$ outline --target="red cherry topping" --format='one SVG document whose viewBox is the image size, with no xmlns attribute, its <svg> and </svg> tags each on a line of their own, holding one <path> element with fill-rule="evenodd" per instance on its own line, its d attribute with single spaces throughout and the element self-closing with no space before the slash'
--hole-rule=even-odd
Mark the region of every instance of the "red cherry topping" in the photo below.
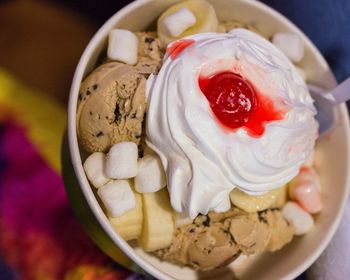
<svg viewBox="0 0 350 280">
<path fill-rule="evenodd" d="M 264 132 L 266 122 L 283 119 L 285 112 L 274 108 L 272 101 L 256 91 L 250 82 L 239 75 L 228 71 L 215 74 L 209 77 L 199 77 L 199 87 L 206 97 L 213 112 L 216 117 L 223 126 L 231 130 L 244 127 L 250 135 L 256 137 L 261 136 Z"/>
<path fill-rule="evenodd" d="M 194 43 L 195 41 L 191 39 L 181 39 L 183 40 L 178 40 L 174 42 L 166 49 L 166 53 L 172 58 L 170 59 L 175 59 L 183 50 Z"/>
</svg>

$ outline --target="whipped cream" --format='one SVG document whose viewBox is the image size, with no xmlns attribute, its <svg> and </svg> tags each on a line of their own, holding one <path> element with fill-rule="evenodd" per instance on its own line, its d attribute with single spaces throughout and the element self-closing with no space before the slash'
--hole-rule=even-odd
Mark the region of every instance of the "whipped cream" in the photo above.
<svg viewBox="0 0 350 280">
<path fill-rule="evenodd" d="M 310 157 L 318 134 L 318 125 L 314 118 L 316 111 L 313 105 L 313 101 L 302 78 L 288 58 L 267 40 L 249 31 L 242 29 L 235 29 L 228 33 L 203 33 L 185 38 L 189 44 L 175 56 L 170 53 L 165 56 L 161 70 L 157 76 L 151 76 L 147 83 L 147 98 L 148 106 L 146 123 L 147 145 L 159 155 L 167 175 L 167 184 L 173 208 L 179 212 L 186 212 L 192 219 L 199 213 L 206 214 L 209 210 L 224 211 L 230 209 L 229 192 L 236 187 L 251 194 L 260 194 L 284 185 L 299 173 L 299 167 Z M 264 127 L 264 134 L 252 137 L 244 127 L 231 130 L 225 129 L 214 115 L 198 83 L 199 77 L 207 77 L 224 71 L 232 71 L 250 81 L 256 90 L 270 100 L 276 107 L 286 112 L 281 120 L 267 122 Z"/>
</svg>

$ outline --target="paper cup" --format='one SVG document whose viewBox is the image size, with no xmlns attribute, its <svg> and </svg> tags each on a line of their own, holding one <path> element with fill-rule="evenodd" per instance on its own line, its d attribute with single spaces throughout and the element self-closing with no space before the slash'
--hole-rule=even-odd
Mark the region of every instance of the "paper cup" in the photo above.
<svg viewBox="0 0 350 280">
<path fill-rule="evenodd" d="M 316 154 L 316 167 L 319 172 L 321 179 L 324 207 L 321 213 L 315 217 L 316 221 L 315 227 L 307 235 L 300 237 L 295 237 L 292 242 L 279 251 L 272 253 L 267 253 L 248 260 L 242 258 L 228 266 L 212 272 L 196 272 L 189 268 L 184 268 L 161 261 L 154 257 L 143 252 L 137 245 L 126 242 L 114 231 L 97 200 L 84 172 L 82 162 L 86 156 L 78 144 L 76 126 L 76 114 L 78 94 L 81 81 L 95 67 L 99 57 L 106 49 L 108 32 L 115 27 L 124 28 L 134 31 L 155 29 L 155 23 L 158 16 L 169 6 L 180 1 L 148 0 L 138 0 L 130 4 L 116 13 L 99 29 L 86 48 L 76 69 L 70 92 L 68 119 L 68 138 L 69 154 L 63 148 L 63 171 L 68 193 L 72 206 L 87 232 L 101 249 L 115 260 L 127 267 L 137 271 L 139 267 L 159 279 L 231 279 L 235 277 L 242 279 L 256 279 L 257 275 L 259 279 L 293 279 L 307 269 L 318 257 L 325 248 L 334 234 L 341 217 L 349 191 L 349 127 L 348 114 L 345 105 L 339 106 L 337 110 L 340 117 L 336 128 L 332 134 L 317 141 Z M 303 39 L 305 46 L 305 57 L 298 66 L 304 69 L 309 82 L 328 88 L 334 87 L 336 82 L 324 58 L 306 36 L 289 21 L 280 14 L 258 1 L 236 0 L 213 0 L 212 3 L 220 20 L 236 20 L 255 25 L 264 35 L 269 36 L 281 31 L 291 31 L 296 33 Z"/>
</svg>

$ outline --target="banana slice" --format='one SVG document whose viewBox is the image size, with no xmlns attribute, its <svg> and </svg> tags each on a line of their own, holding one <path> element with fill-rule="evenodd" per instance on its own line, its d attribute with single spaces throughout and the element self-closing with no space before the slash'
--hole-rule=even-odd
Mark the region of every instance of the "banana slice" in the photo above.
<svg viewBox="0 0 350 280">
<path fill-rule="evenodd" d="M 281 208 L 286 204 L 287 200 L 287 195 L 288 185 L 286 185 L 280 188 L 275 190 L 276 198 L 275 202 L 269 207 L 271 208 Z"/>
<path fill-rule="evenodd" d="M 264 195 L 256 196 L 249 195 L 243 192 L 236 188 L 230 193 L 230 198 L 232 203 L 237 207 L 249 213 L 252 213 L 265 210 L 269 208 L 278 207 L 276 206 L 284 203 L 286 195 L 286 191 L 285 187 L 270 191 Z"/>
<path fill-rule="evenodd" d="M 150 193 L 146 193 L 142 194 L 143 202 L 143 211 L 144 217 L 143 228 L 140 240 L 141 247 L 146 251 L 153 251 L 167 247 L 171 244 L 173 235 L 175 229 L 174 222 L 173 211 L 169 200 L 169 196 L 166 188 L 164 188 L 158 192 Z"/>
<path fill-rule="evenodd" d="M 141 236 L 143 219 L 142 204 L 142 198 L 140 193 L 134 192 L 136 205 L 133 209 L 125 213 L 121 216 L 115 218 L 109 217 L 109 220 L 116 232 L 122 236 L 126 241 L 134 239 L 138 239 Z"/>
<path fill-rule="evenodd" d="M 209 32 L 217 32 L 218 30 L 219 23 L 213 6 L 204 0 L 188 0 L 172 6 L 159 17 L 157 25 L 157 29 L 158 35 L 161 41 L 166 45 L 171 42 L 178 39 L 191 35 L 198 33 Z M 166 29 L 163 23 L 164 18 L 177 12 L 182 8 L 186 8 L 194 15 L 196 19 L 196 23 L 192 26 L 187 29 L 179 35 L 175 37 L 171 36 Z"/>
</svg>

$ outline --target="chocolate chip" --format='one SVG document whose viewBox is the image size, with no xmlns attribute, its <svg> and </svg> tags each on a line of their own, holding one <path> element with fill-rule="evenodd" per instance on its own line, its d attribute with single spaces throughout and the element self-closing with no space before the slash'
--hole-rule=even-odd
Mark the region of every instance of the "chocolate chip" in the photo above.
<svg viewBox="0 0 350 280">
<path fill-rule="evenodd" d="M 239 251 L 233 255 L 233 258 L 235 258 L 239 256 L 241 252 Z"/>
<path fill-rule="evenodd" d="M 266 220 L 264 216 L 263 218 L 263 213 L 259 213 L 258 217 L 260 222 L 262 222 L 266 224 L 268 224 L 267 220 Z"/>
<path fill-rule="evenodd" d="M 136 119 L 136 113 L 132 113 L 130 116 L 130 118 L 134 119 L 135 117 Z"/>
<path fill-rule="evenodd" d="M 116 106 L 114 111 L 115 119 L 114 117 L 114 122 L 118 123 L 118 121 L 119 123 L 121 119 L 121 115 L 118 103 L 116 103 Z"/>
<path fill-rule="evenodd" d="M 194 227 L 193 229 L 192 227 L 189 232 L 192 233 L 196 232 L 195 231 Z"/>
<path fill-rule="evenodd" d="M 79 92 L 78 99 L 80 102 L 82 99 L 82 95 L 84 94 L 80 93 Z"/>
<path fill-rule="evenodd" d="M 144 39 L 145 43 L 152 43 L 155 39 L 151 37 L 147 37 Z"/>
<path fill-rule="evenodd" d="M 89 111 L 89 113 L 92 117 L 93 114 L 92 111 Z"/>
<path fill-rule="evenodd" d="M 229 244 L 232 246 L 235 244 L 237 244 L 236 240 L 234 238 L 230 233 L 231 232 L 227 232 L 227 233 L 230 238 Z M 226 232 L 225 230 L 224 232 Z"/>
<path fill-rule="evenodd" d="M 98 87 L 98 85 L 96 84 L 93 85 L 93 90 L 96 90 Z"/>
<path fill-rule="evenodd" d="M 209 227 L 210 223 L 210 219 L 209 216 L 205 216 L 206 218 L 206 219 L 202 224 L 204 225 L 202 226 Z"/>
<path fill-rule="evenodd" d="M 88 89 L 86 92 L 86 95 L 90 95 L 91 93 Z"/>
<path fill-rule="evenodd" d="M 99 131 L 96 135 L 96 137 L 100 137 L 104 135 L 105 134 L 101 131 Z"/>
<path fill-rule="evenodd" d="M 138 157 L 141 158 L 144 156 L 144 151 L 142 147 L 140 145 L 138 148 Z"/>
</svg>

